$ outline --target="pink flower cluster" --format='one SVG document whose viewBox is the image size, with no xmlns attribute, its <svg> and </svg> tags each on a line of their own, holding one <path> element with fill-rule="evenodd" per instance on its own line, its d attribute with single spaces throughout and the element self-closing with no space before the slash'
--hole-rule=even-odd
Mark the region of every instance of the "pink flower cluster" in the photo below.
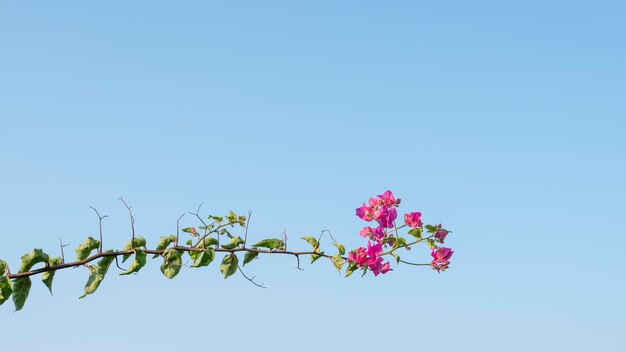
<svg viewBox="0 0 626 352">
<path fill-rule="evenodd" d="M 449 248 L 443 247 L 439 247 L 432 251 L 431 256 L 433 257 L 432 264 L 434 270 L 440 271 L 444 271 L 448 268 L 450 263 L 449 260 L 454 252 L 454 251 Z"/>
<path fill-rule="evenodd" d="M 368 226 L 363 228 L 360 232 L 360 236 L 368 238 L 367 248 L 361 247 L 356 250 L 349 253 L 348 262 L 354 262 L 359 267 L 363 267 L 367 266 L 375 275 L 384 274 L 392 270 L 389 262 L 383 263 L 383 259 L 381 256 L 383 252 L 383 244 L 386 240 L 386 233 L 385 229 L 395 227 L 394 223 L 397 217 L 396 207 L 400 204 L 400 199 L 396 199 L 392 192 L 388 190 L 374 198 L 370 198 L 367 205 L 365 203 L 360 207 L 356 209 L 356 215 L 360 218 L 366 221 L 376 221 L 379 226 L 373 228 Z"/>
</svg>

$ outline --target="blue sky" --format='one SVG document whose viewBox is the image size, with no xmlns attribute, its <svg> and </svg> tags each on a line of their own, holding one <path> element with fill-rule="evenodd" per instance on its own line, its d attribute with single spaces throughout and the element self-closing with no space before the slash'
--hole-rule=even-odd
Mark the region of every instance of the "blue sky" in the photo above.
<svg viewBox="0 0 626 352">
<path fill-rule="evenodd" d="M 89 205 L 106 214 L 104 247 L 119 248 L 129 238 L 128 217 L 117 198 L 122 194 L 134 208 L 137 232 L 151 241 L 174 231 L 177 217 L 204 202 L 204 214 L 252 210 L 251 237 L 274 237 L 286 229 L 293 247 L 298 237 L 328 229 L 349 248 L 362 245 L 354 209 L 369 197 L 390 189 L 403 199 L 401 211 L 421 211 L 426 222 L 443 223 L 454 232 L 447 243 L 455 250 L 451 269 L 441 274 L 402 265 L 386 276 L 342 279 L 328 263 L 319 262 L 300 273 L 291 258 L 261 258 L 248 270 L 270 289 L 258 289 L 239 276 L 223 280 L 215 263 L 202 270 L 185 269 L 171 282 L 161 276 L 155 259 L 136 277 L 118 277 L 113 269 L 96 294 L 79 301 L 88 272 L 84 267 L 57 273 L 53 298 L 36 278 L 24 311 L 14 314 L 10 302 L 0 307 L 3 347 L 107 350 L 112 343 L 158 351 L 192 347 L 317 351 L 320 345 L 329 350 L 548 351 L 622 350 L 626 344 L 621 330 L 626 326 L 624 238 L 626 77 L 625 6 L 619 1 L 493 1 L 447 2 L 305 1 L 219 2 L 110 1 L 105 3 L 0 1 L 0 257 L 17 268 L 20 256 L 36 246 L 58 256 L 58 237 L 75 246 L 97 231 L 97 220 Z M 415 248 L 415 258 L 427 260 L 427 250 Z M 195 225 L 188 216 L 183 225 Z"/>
</svg>

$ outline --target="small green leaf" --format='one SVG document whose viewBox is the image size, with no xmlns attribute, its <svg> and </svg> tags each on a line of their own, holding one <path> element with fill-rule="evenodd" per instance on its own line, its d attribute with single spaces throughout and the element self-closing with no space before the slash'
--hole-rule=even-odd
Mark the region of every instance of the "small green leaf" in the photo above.
<svg viewBox="0 0 626 352">
<path fill-rule="evenodd" d="M 417 239 L 421 239 L 422 237 L 422 229 L 420 228 L 415 228 L 408 231 L 408 234 L 413 236 Z"/>
<path fill-rule="evenodd" d="M 345 251 L 345 246 L 341 244 L 337 243 L 334 243 L 334 245 L 338 250 L 340 255 L 345 255 L 346 249 Z"/>
<path fill-rule="evenodd" d="M 40 249 L 34 249 L 32 252 L 21 257 L 21 263 L 19 272 L 26 272 L 30 270 L 35 264 L 43 262 L 43 263 L 47 263 L 50 257 Z"/>
<path fill-rule="evenodd" d="M 265 239 L 260 241 L 252 246 L 257 248 L 260 247 L 267 248 L 271 250 L 276 249 L 284 249 L 284 243 L 281 239 L 275 238 L 268 238 L 270 239 Z"/>
<path fill-rule="evenodd" d="M 215 252 L 213 248 L 208 248 L 201 252 L 197 252 L 195 253 L 201 254 L 198 261 L 194 263 L 190 266 L 195 268 L 197 267 L 201 267 L 209 265 L 214 259 L 215 257 Z"/>
<path fill-rule="evenodd" d="M 342 268 L 345 263 L 345 261 L 340 254 L 336 254 L 331 257 L 331 259 L 335 267 L 338 271 L 340 274 L 342 269 Z"/>
<path fill-rule="evenodd" d="M 321 258 L 321 255 L 315 254 L 311 254 L 311 263 L 313 263 L 320 258 Z M 323 252 L 320 253 L 323 254 Z"/>
<path fill-rule="evenodd" d="M 52 294 L 52 283 L 56 270 L 45 272 L 42 275 L 42 281 L 48 288 L 51 294 Z M 56 257 L 58 258 L 50 258 L 47 266 L 54 266 L 61 265 L 63 261 L 61 257 Z"/>
<path fill-rule="evenodd" d="M 0 305 L 1 305 L 11 297 L 12 292 L 12 288 L 11 281 L 6 276 L 2 276 L 1 278 L 0 276 Z"/>
<path fill-rule="evenodd" d="M 313 246 L 314 250 L 318 248 L 319 248 L 319 244 L 318 240 L 311 236 L 305 236 L 301 238 Z"/>
<path fill-rule="evenodd" d="M 156 250 L 164 250 L 172 243 L 176 241 L 176 236 L 172 235 L 168 235 L 170 236 L 164 236 L 160 237 Z M 156 254 L 152 258 L 156 258 L 160 255 Z"/>
<path fill-rule="evenodd" d="M 390 254 L 396 259 L 396 263 L 399 264 L 400 262 L 400 256 L 394 253 Z"/>
<path fill-rule="evenodd" d="M 132 239 L 128 241 L 125 245 L 123 249 L 125 251 L 140 247 L 144 247 L 145 249 L 146 244 L 146 240 L 142 237 L 135 237 L 134 240 L 134 245 L 135 246 L 131 245 Z M 133 254 L 124 254 L 122 260 L 122 262 L 124 262 Z"/>
<path fill-rule="evenodd" d="M 169 279 L 171 279 L 176 276 L 179 272 L 182 265 L 182 252 L 174 249 L 170 248 L 163 253 L 164 261 L 160 268 L 162 273 Z"/>
<path fill-rule="evenodd" d="M 225 278 L 226 278 L 232 275 L 236 272 L 238 263 L 238 259 L 236 255 L 233 253 L 230 254 L 225 256 L 220 266 L 220 270 Z"/>
<path fill-rule="evenodd" d="M 433 233 L 437 232 L 438 228 L 436 226 L 430 225 L 425 225 L 425 226 L 427 230 L 427 232 L 432 233 Z"/>
<path fill-rule="evenodd" d="M 232 238 L 230 242 L 228 244 L 224 244 L 223 243 L 222 248 L 227 249 L 233 249 L 242 244 L 243 244 L 243 239 L 240 239 L 242 238 L 238 236 L 233 238 Z"/>
<path fill-rule="evenodd" d="M 8 265 L 5 261 L 1 260 L 0 261 L 0 277 L 4 276 L 6 271 L 8 267 Z"/>
<path fill-rule="evenodd" d="M 354 271 L 358 269 L 358 267 L 356 263 L 354 262 L 348 262 L 348 266 L 346 270 L 345 276 L 346 278 L 350 276 Z"/>
<path fill-rule="evenodd" d="M 32 285 L 32 282 L 29 277 L 23 277 L 14 279 L 13 283 L 13 287 L 12 298 L 17 312 L 22 309 L 29 294 L 30 289 Z"/>
<path fill-rule="evenodd" d="M 258 257 L 259 253 L 257 252 L 246 252 L 244 256 L 243 265 L 244 266 L 253 260 Z"/>
<path fill-rule="evenodd" d="M 85 242 L 77 247 L 75 251 L 76 253 L 76 259 L 77 261 L 81 261 L 87 258 L 88 258 L 92 251 L 98 249 L 100 245 L 100 241 L 96 240 L 92 237 L 88 237 Z"/>
<path fill-rule="evenodd" d="M 186 242 L 187 245 L 190 246 L 193 244 L 192 240 L 190 239 L 189 238 Z"/>
<path fill-rule="evenodd" d="M 216 238 L 212 237 L 206 237 L 200 241 L 198 245 L 198 248 L 207 248 L 210 246 L 216 245 L 218 244 L 218 240 Z"/>
<path fill-rule="evenodd" d="M 406 247 L 407 243 L 405 238 L 399 237 L 398 237 L 394 243 L 393 247 L 394 249 L 404 247 Z"/>
<path fill-rule="evenodd" d="M 135 258 L 129 267 L 126 272 L 119 274 L 122 275 L 129 275 L 129 274 L 138 272 L 146 263 L 146 252 L 140 249 L 136 249 L 134 250 L 135 256 Z"/>
<path fill-rule="evenodd" d="M 432 250 L 436 248 L 437 248 L 437 247 L 434 240 L 432 239 L 428 239 L 427 242 L 429 249 Z"/>
<path fill-rule="evenodd" d="M 102 258 L 98 263 L 90 266 L 89 265 L 90 275 L 84 289 L 84 294 L 80 297 L 81 299 L 95 292 L 104 278 L 111 264 L 115 257 L 111 256 L 107 256 Z M 107 253 L 112 252 L 110 249 Z"/>
</svg>

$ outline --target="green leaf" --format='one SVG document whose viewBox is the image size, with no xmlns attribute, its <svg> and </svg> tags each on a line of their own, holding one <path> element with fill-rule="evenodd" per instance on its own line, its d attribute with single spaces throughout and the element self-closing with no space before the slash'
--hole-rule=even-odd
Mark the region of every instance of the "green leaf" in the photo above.
<svg viewBox="0 0 626 352">
<path fill-rule="evenodd" d="M 26 272 L 30 270 L 34 265 L 40 262 L 47 263 L 50 257 L 40 249 L 33 249 L 32 252 L 21 257 L 21 263 L 19 272 Z"/>
<path fill-rule="evenodd" d="M 146 244 L 146 240 L 142 237 L 135 237 L 134 240 L 134 247 L 131 243 L 132 239 L 128 241 L 125 245 L 123 249 L 123 251 L 127 251 L 136 248 L 140 247 L 144 247 L 145 249 Z M 133 254 L 124 254 L 122 260 L 122 262 L 124 262 Z"/>
<path fill-rule="evenodd" d="M 334 245 L 338 250 L 340 255 L 345 255 L 346 249 L 345 251 L 345 246 L 341 244 L 337 243 L 334 243 Z"/>
<path fill-rule="evenodd" d="M 336 254 L 331 257 L 331 259 L 335 267 L 338 271 L 340 274 L 342 269 L 342 268 L 345 263 L 345 261 L 341 256 L 340 254 Z"/>
<path fill-rule="evenodd" d="M 29 294 L 30 289 L 32 285 L 32 282 L 29 277 L 23 277 L 14 279 L 13 283 L 13 287 L 12 298 L 17 312 L 22 309 Z"/>
<path fill-rule="evenodd" d="M 218 244 L 218 240 L 216 238 L 212 237 L 206 237 L 200 241 L 198 245 L 198 248 L 206 248 L 213 245 L 217 245 Z"/>
<path fill-rule="evenodd" d="M 227 249 L 233 249 L 242 244 L 243 244 L 243 239 L 240 239 L 242 238 L 238 236 L 233 238 L 232 238 L 230 242 L 228 244 L 224 244 L 223 243 L 222 248 Z"/>
<path fill-rule="evenodd" d="M 81 261 L 87 258 L 88 258 L 92 251 L 98 249 L 100 245 L 100 242 L 91 237 L 88 237 L 85 242 L 77 247 L 75 251 L 76 253 L 76 259 L 77 261 Z"/>
<path fill-rule="evenodd" d="M 399 264 L 400 262 L 400 256 L 394 253 L 390 254 L 396 259 L 396 263 Z"/>
<path fill-rule="evenodd" d="M 129 274 L 138 272 L 146 263 L 146 252 L 140 249 L 136 249 L 134 250 L 135 256 L 135 258 L 129 267 L 126 271 L 120 274 L 121 275 L 129 275 Z"/>
<path fill-rule="evenodd" d="M 311 236 L 305 236 L 301 238 L 307 242 L 312 245 L 314 250 L 318 248 L 319 248 L 319 244 L 318 240 Z"/>
<path fill-rule="evenodd" d="M 230 254 L 224 257 L 220 266 L 220 270 L 225 278 L 226 278 L 232 275 L 236 272 L 238 263 L 238 259 L 236 255 L 233 253 Z"/>
<path fill-rule="evenodd" d="M 160 237 L 160 238 L 157 245 L 156 250 L 164 250 L 172 243 L 176 241 L 176 236 L 172 235 L 168 235 L 170 236 L 164 236 Z M 156 258 L 160 255 L 156 254 L 152 258 Z"/>
<path fill-rule="evenodd" d="M 434 240 L 432 239 L 428 239 L 427 242 L 429 249 L 432 250 L 436 248 L 437 248 L 437 247 Z"/>
<path fill-rule="evenodd" d="M 80 297 L 81 299 L 95 292 L 104 278 L 111 264 L 115 257 L 111 256 L 103 257 L 96 265 L 89 266 L 90 274 L 84 290 L 84 294 Z M 112 251 L 108 250 L 107 253 Z"/>
<path fill-rule="evenodd" d="M 407 243 L 405 238 L 399 237 L 398 237 L 394 243 L 393 247 L 394 249 L 397 248 L 406 247 Z"/>
<path fill-rule="evenodd" d="M 174 249 L 170 248 L 163 253 L 164 261 L 160 268 L 162 273 L 169 279 L 171 279 L 176 276 L 179 272 L 182 265 L 182 252 Z"/>
<path fill-rule="evenodd" d="M 358 269 L 358 267 L 356 263 L 354 262 L 348 262 L 348 266 L 346 270 L 345 276 L 346 278 L 350 276 L 354 271 Z"/>
<path fill-rule="evenodd" d="M 52 283 L 56 270 L 45 272 L 42 275 L 42 281 L 48 288 L 51 294 L 52 294 Z M 61 265 L 63 261 L 61 257 L 56 257 L 58 258 L 50 258 L 47 266 L 54 266 Z"/>
<path fill-rule="evenodd" d="M 284 243 L 281 239 L 275 238 L 268 238 L 270 239 L 265 239 L 260 241 L 253 245 L 253 247 L 260 247 L 267 248 L 271 250 L 276 249 L 284 249 Z"/>
<path fill-rule="evenodd" d="M 244 256 L 243 265 L 244 266 L 253 260 L 258 257 L 259 253 L 257 252 L 246 252 Z"/>
<path fill-rule="evenodd" d="M 209 265 L 214 259 L 215 257 L 215 252 L 213 248 L 208 248 L 201 252 L 195 252 L 201 254 L 198 261 L 194 262 L 191 266 L 192 267 L 201 267 Z"/>
<path fill-rule="evenodd" d="M 4 276 L 6 271 L 8 267 L 8 265 L 5 261 L 1 260 L 0 261 L 0 277 Z"/>
<path fill-rule="evenodd" d="M 417 239 L 421 239 L 422 237 L 422 229 L 420 228 L 415 228 L 408 231 L 408 234 L 413 236 Z"/>
<path fill-rule="evenodd" d="M 425 225 L 425 226 L 427 230 L 427 232 L 432 233 L 433 233 L 437 232 L 438 228 L 436 226 L 430 225 Z"/>
<path fill-rule="evenodd" d="M 313 263 L 320 258 L 321 258 L 321 255 L 315 254 L 311 254 L 311 263 Z M 323 255 L 323 252 L 322 253 Z"/>
<path fill-rule="evenodd" d="M 6 276 L 2 276 L 1 278 L 0 276 L 0 305 L 1 305 L 11 297 L 12 289 L 11 281 Z"/>
<path fill-rule="evenodd" d="M 189 238 L 186 242 L 187 245 L 190 246 L 193 244 L 192 240 L 190 239 Z"/>
</svg>

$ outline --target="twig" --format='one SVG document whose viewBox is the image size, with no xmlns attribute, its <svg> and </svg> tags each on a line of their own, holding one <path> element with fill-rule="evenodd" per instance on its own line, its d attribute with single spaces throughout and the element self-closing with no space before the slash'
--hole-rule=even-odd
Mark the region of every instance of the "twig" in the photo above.
<svg viewBox="0 0 626 352">
<path fill-rule="evenodd" d="M 246 219 L 245 230 L 243 246 L 245 247 L 246 245 L 249 224 L 252 212 L 250 210 L 248 213 L 248 218 Z"/>
<path fill-rule="evenodd" d="M 175 247 L 176 246 L 178 246 L 179 240 L 179 224 L 180 220 L 184 217 L 185 213 L 184 213 L 178 218 L 177 222 L 176 237 Z"/>
<path fill-rule="evenodd" d="M 251 278 L 248 277 L 243 271 L 239 265 L 238 263 L 237 266 L 237 267 L 240 272 L 244 277 L 245 278 L 256 286 L 262 288 L 268 288 L 264 286 L 262 285 L 264 284 L 257 284 L 254 280 L 255 276 Z"/>
<path fill-rule="evenodd" d="M 131 243 L 131 247 L 135 248 L 134 247 L 134 237 L 135 239 L 134 223 L 135 221 L 133 216 L 131 210 L 132 207 L 128 206 L 128 205 L 125 201 L 121 195 L 119 199 L 119 200 L 123 202 L 123 203 L 126 207 L 129 213 L 130 218 L 131 222 L 132 238 Z"/>
<path fill-rule="evenodd" d="M 99 252 L 102 252 L 103 244 L 102 245 L 103 240 L 102 231 L 102 220 L 107 217 L 109 216 L 107 215 L 101 216 L 97 210 L 94 207 L 90 206 L 90 208 L 94 210 L 97 215 L 99 219 L 99 227 L 100 239 Z"/>
<path fill-rule="evenodd" d="M 300 267 L 300 262 L 299 255 L 295 255 L 295 256 L 297 260 L 297 269 L 302 271 L 305 270 Z"/>
<path fill-rule="evenodd" d="M 69 246 L 69 244 L 65 244 L 65 246 L 62 241 L 62 239 L 60 236 L 59 240 L 60 238 L 60 243 L 61 253 L 62 263 L 65 263 L 64 254 L 64 247 Z"/>
<path fill-rule="evenodd" d="M 399 262 L 410 265 L 419 266 L 432 266 L 432 264 L 428 263 L 414 263 L 405 261 L 401 259 L 400 258 Z"/>
</svg>

